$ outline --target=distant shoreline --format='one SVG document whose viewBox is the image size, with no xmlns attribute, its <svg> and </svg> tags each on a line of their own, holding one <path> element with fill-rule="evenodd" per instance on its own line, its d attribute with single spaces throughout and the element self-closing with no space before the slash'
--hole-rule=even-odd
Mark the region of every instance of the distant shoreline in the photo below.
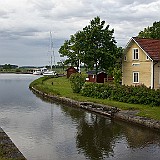
<svg viewBox="0 0 160 160">
<path fill-rule="evenodd" d="M 0 74 L 34 74 L 31 72 L 0 72 Z"/>
</svg>

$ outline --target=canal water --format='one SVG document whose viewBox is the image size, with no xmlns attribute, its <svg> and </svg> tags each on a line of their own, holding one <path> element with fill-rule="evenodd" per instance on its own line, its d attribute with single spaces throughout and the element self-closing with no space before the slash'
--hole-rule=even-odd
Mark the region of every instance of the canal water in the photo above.
<svg viewBox="0 0 160 160">
<path fill-rule="evenodd" d="M 38 77 L 32 75 L 0 74 L 0 125 L 28 160 L 86 160 L 84 159 L 94 160 L 160 160 L 160 134 L 157 132 L 125 123 L 109 119 L 92 113 L 55 103 L 48 102 L 42 99 L 31 92 L 28 87 L 31 81 L 32 81 Z"/>
</svg>

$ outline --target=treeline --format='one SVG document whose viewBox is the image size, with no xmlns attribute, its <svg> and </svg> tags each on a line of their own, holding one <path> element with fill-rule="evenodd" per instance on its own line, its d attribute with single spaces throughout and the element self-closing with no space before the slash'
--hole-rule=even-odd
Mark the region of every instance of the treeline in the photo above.
<svg viewBox="0 0 160 160">
<path fill-rule="evenodd" d="M 3 69 L 14 69 L 18 68 L 18 65 L 6 64 L 2 65 L 0 65 L 0 68 Z"/>
</svg>

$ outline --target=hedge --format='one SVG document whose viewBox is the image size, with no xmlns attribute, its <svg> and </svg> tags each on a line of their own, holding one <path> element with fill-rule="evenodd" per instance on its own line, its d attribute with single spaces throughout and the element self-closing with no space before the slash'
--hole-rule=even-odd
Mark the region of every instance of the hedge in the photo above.
<svg viewBox="0 0 160 160">
<path fill-rule="evenodd" d="M 105 84 L 91 83 L 85 83 L 85 84 L 81 90 L 81 95 L 89 97 L 99 98 L 104 99 L 108 99 L 117 101 L 121 102 L 137 104 L 141 104 L 155 106 L 160 106 L 160 89 L 156 90 L 148 88 L 147 87 L 143 85 L 135 86 L 115 85 Z"/>
</svg>

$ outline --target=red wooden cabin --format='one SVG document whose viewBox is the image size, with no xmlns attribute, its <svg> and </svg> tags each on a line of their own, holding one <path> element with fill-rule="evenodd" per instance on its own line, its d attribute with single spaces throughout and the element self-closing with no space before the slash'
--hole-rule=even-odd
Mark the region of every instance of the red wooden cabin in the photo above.
<svg viewBox="0 0 160 160">
<path fill-rule="evenodd" d="M 107 79 L 107 74 L 103 71 L 97 73 L 97 77 L 96 74 L 96 72 L 94 71 L 88 71 L 87 74 L 88 74 L 88 78 L 86 78 L 87 83 L 88 82 L 91 82 L 104 83 L 105 79 L 106 77 Z"/>
<path fill-rule="evenodd" d="M 78 72 L 77 69 L 76 69 L 72 66 L 70 67 L 66 70 L 67 72 L 67 78 L 69 78 L 72 73 L 77 73 Z"/>
</svg>

